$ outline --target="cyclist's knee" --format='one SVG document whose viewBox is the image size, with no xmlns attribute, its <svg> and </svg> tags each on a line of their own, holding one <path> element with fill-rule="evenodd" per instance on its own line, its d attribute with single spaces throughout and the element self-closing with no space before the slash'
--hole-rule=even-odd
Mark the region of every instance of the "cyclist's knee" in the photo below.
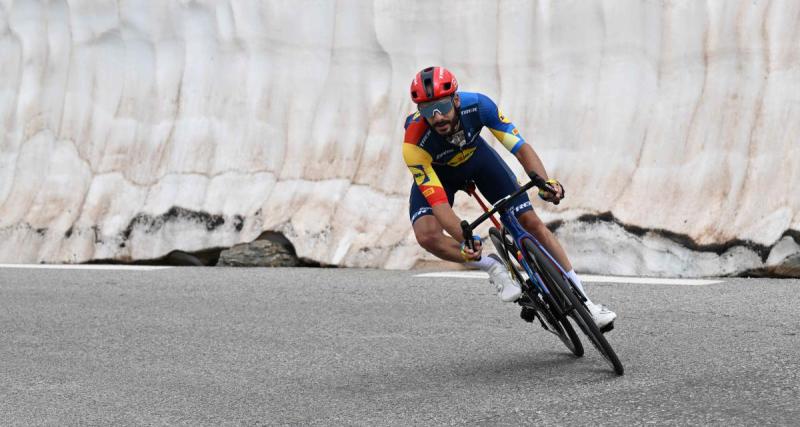
<svg viewBox="0 0 800 427">
<path fill-rule="evenodd" d="M 422 234 L 416 234 L 416 238 L 419 245 L 428 251 L 433 251 L 438 245 L 438 241 L 439 237 L 434 234 L 430 233 L 424 233 Z"/>
<path fill-rule="evenodd" d="M 434 216 L 427 215 L 418 219 L 413 225 L 415 236 L 418 243 L 425 249 L 429 251 L 434 250 L 438 247 L 439 242 L 442 237 L 442 228 Z"/>
</svg>

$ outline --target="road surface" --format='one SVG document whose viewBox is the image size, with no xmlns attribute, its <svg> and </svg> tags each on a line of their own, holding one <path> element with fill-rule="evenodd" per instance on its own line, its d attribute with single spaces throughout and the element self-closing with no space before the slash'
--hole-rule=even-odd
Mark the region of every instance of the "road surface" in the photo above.
<svg viewBox="0 0 800 427">
<path fill-rule="evenodd" d="M 702 285 L 600 283 L 587 285 L 591 297 L 619 312 L 616 329 L 607 335 L 627 370 L 623 378 L 614 375 L 585 337 L 586 357 L 573 358 L 555 337 L 519 319 L 516 305 L 499 303 L 484 278 L 418 277 L 419 272 L 348 269 L 280 269 L 176 268 L 149 270 L 28 269 L 0 267 L 0 417 L 5 425 L 125 424 L 372 425 L 519 425 L 525 423 L 554 425 L 685 424 L 741 425 L 766 424 L 796 424 L 800 416 L 800 280 L 738 279 L 724 278 L 722 283 Z"/>
</svg>

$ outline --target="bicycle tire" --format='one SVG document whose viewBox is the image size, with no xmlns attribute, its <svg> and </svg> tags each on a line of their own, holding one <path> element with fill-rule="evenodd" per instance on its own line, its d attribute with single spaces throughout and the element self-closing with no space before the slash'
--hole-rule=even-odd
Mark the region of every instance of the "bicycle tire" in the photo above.
<svg viewBox="0 0 800 427">
<path fill-rule="evenodd" d="M 540 321 L 547 323 L 548 327 L 542 324 L 543 328 L 555 334 L 570 351 L 577 357 L 581 357 L 584 353 L 584 349 L 579 337 L 572 326 L 566 318 L 560 320 L 549 311 L 544 314 L 545 308 L 541 307 L 536 310 L 544 313 L 539 313 Z M 523 295 L 532 300 L 535 296 L 530 293 L 534 286 L 528 284 L 517 267 L 511 261 L 513 253 L 517 251 L 516 246 L 508 239 L 506 233 L 501 233 L 496 227 L 491 227 L 489 231 L 490 238 L 498 253 L 515 280 L 523 287 Z M 552 305 L 554 301 L 547 301 L 547 303 Z"/>
<path fill-rule="evenodd" d="M 567 299 L 572 308 L 570 315 L 579 327 L 601 354 L 617 375 L 624 375 L 624 368 L 615 352 L 595 323 L 583 302 L 578 296 L 576 288 L 571 282 L 567 282 L 549 258 L 532 242 L 525 240 L 524 245 L 526 250 L 533 255 L 536 266 L 543 279 L 556 286 L 550 286 L 551 291 L 558 292 Z"/>
</svg>

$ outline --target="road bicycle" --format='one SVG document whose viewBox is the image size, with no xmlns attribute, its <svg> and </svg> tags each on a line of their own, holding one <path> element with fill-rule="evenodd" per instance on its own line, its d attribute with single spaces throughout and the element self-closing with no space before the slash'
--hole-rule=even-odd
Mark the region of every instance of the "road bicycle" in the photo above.
<svg viewBox="0 0 800 427">
<path fill-rule="evenodd" d="M 547 331 L 556 335 L 575 356 L 580 357 L 584 354 L 583 345 L 568 319 L 571 318 L 608 363 L 617 375 L 623 375 L 624 369 L 616 354 L 604 335 L 611 328 L 601 331 L 596 325 L 585 304 L 587 299 L 567 275 L 565 271 L 536 238 L 523 228 L 510 208 L 511 200 L 535 187 L 555 194 L 555 189 L 536 173 L 531 173 L 529 182 L 513 193 L 496 202 L 491 209 L 487 208 L 475 191 L 474 183 L 468 183 L 467 192 L 478 200 L 485 212 L 471 223 L 465 220 L 461 224 L 463 235 L 468 245 L 473 243 L 473 230 L 490 217 L 496 226 L 490 228 L 489 235 L 500 257 L 513 278 L 522 287 L 522 294 L 518 301 L 522 308 L 521 317 L 529 323 L 538 318 L 540 325 Z M 500 214 L 500 224 L 494 217 L 495 212 Z"/>
</svg>

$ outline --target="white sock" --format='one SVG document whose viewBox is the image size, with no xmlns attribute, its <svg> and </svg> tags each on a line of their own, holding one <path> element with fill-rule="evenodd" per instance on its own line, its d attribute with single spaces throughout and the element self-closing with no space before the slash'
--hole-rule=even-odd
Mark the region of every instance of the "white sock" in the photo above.
<svg viewBox="0 0 800 427">
<path fill-rule="evenodd" d="M 480 260 L 466 263 L 467 266 L 474 267 L 479 269 L 483 271 L 487 271 L 494 265 L 500 263 L 492 257 L 488 256 L 482 256 Z"/>
<path fill-rule="evenodd" d="M 573 269 L 566 273 L 567 277 L 568 276 L 581 292 L 583 294 L 587 301 L 587 303 L 592 304 L 586 293 L 584 289 L 581 281 Z"/>
</svg>

